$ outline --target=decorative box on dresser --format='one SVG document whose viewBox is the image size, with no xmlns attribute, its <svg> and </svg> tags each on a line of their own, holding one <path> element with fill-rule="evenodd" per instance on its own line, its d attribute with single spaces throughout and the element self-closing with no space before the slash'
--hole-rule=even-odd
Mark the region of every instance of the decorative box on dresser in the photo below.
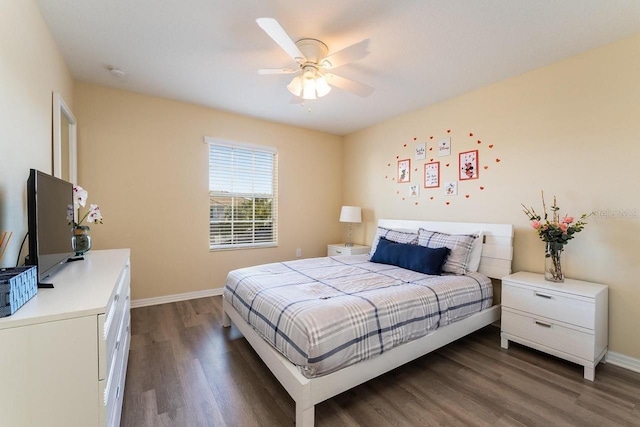
<svg viewBox="0 0 640 427">
<path fill-rule="evenodd" d="M 518 272 L 502 278 L 501 346 L 507 350 L 509 341 L 513 341 L 584 366 L 584 378 L 593 382 L 595 377 L 595 366 L 601 361 L 605 361 L 608 343 L 608 286 L 566 278 L 564 283 L 557 283 L 546 281 L 544 275 L 526 272 Z"/>
<path fill-rule="evenodd" d="M 0 319 L 0 425 L 27 427 L 35 426 L 59 427 L 119 426 L 130 342 L 130 249 L 89 251 L 82 260 L 69 263 L 46 280 L 54 285 L 54 289 L 40 289 L 37 295 L 11 316 Z"/>
<path fill-rule="evenodd" d="M 367 254 L 370 250 L 370 246 L 367 246 L 355 244 L 351 246 L 347 246 L 343 243 L 336 244 L 329 244 L 327 247 L 327 256 L 341 256 L 352 255 Z"/>
</svg>

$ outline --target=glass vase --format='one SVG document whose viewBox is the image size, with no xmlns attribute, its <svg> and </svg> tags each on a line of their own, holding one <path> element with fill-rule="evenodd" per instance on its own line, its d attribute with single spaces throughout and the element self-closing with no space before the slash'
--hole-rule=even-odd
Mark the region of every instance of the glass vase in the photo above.
<svg viewBox="0 0 640 427">
<path fill-rule="evenodd" d="M 72 244 L 72 250 L 75 251 L 75 255 L 79 256 L 83 255 L 90 250 L 91 244 L 90 227 L 86 226 L 77 226 L 73 229 Z"/>
<path fill-rule="evenodd" d="M 560 283 L 564 282 L 563 257 L 564 252 L 563 249 L 563 245 L 560 245 L 548 242 L 546 246 L 545 257 L 545 280 Z"/>
</svg>

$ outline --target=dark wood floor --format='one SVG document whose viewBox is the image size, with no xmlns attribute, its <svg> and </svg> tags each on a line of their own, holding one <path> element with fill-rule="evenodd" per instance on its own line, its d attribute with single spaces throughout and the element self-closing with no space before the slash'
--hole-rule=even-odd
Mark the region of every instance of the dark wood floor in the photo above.
<svg viewBox="0 0 640 427">
<path fill-rule="evenodd" d="M 594 383 L 582 379 L 582 367 L 514 344 L 507 350 L 500 349 L 499 328 L 489 326 L 465 338 L 316 406 L 316 426 L 640 426 L 640 375 L 608 364 L 598 366 Z M 257 356 L 235 327 L 228 329 L 221 326 L 221 297 L 211 297 L 132 310 L 132 337 L 121 425 L 126 427 L 161 426 L 294 426 L 294 402 Z"/>
</svg>

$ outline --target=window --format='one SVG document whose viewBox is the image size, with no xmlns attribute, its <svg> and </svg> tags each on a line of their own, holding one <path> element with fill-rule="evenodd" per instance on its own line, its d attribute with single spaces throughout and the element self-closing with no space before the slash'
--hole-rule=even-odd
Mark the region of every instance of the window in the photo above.
<svg viewBox="0 0 640 427">
<path fill-rule="evenodd" d="M 211 138 L 204 138 L 209 145 L 210 249 L 222 249 L 273 246 L 277 245 L 277 150 L 269 147 L 237 143 Z"/>
</svg>

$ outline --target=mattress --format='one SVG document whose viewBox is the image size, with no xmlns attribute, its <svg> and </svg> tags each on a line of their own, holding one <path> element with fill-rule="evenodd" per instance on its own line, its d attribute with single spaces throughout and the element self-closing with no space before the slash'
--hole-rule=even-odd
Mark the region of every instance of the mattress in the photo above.
<svg viewBox="0 0 640 427">
<path fill-rule="evenodd" d="M 437 329 L 490 307 L 492 303 L 492 287 L 490 279 L 480 273 L 432 276 L 389 265 L 369 262 L 367 255 L 357 255 L 308 259 L 262 265 L 235 270 L 229 273 L 224 290 L 224 297 L 244 319 L 268 342 L 294 364 L 299 366 L 303 375 L 309 378 L 325 375 L 357 362 L 377 356 L 399 345 L 424 336 Z"/>
</svg>

